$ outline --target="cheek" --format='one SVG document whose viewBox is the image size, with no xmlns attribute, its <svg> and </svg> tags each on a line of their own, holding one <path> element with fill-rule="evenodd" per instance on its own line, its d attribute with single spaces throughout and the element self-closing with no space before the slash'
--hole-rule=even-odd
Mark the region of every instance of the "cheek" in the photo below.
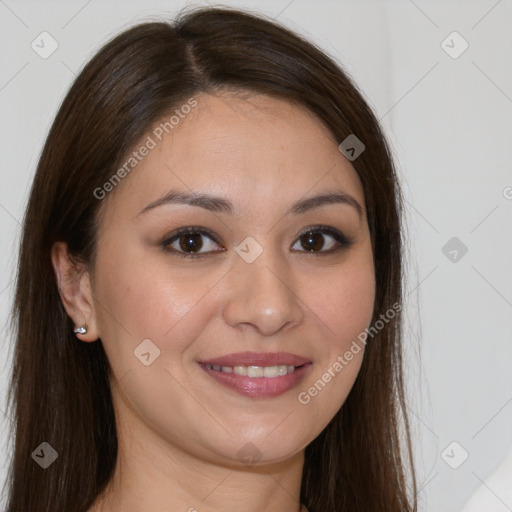
<svg viewBox="0 0 512 512">
<path fill-rule="evenodd" d="M 96 276 L 96 311 L 100 337 L 114 369 L 118 367 L 119 374 L 134 363 L 133 352 L 143 340 L 149 339 L 161 350 L 166 335 L 181 318 L 194 301 L 194 293 L 179 280 L 172 280 L 165 276 L 164 269 L 142 253 L 131 253 L 116 247 L 107 247 L 102 253 L 102 258 L 98 259 Z"/>
<path fill-rule="evenodd" d="M 315 370 L 299 391 L 298 401 L 304 408 L 304 412 L 318 418 L 318 422 L 311 425 L 313 429 L 311 435 L 316 436 L 320 431 L 334 416 L 345 401 L 352 388 L 361 366 L 364 355 L 364 344 L 357 338 L 370 324 L 374 308 L 375 284 L 372 256 L 365 253 L 340 267 L 323 281 L 323 285 L 317 288 L 317 293 L 309 295 L 308 301 L 319 321 L 321 336 L 317 353 L 318 358 Z"/>
<path fill-rule="evenodd" d="M 359 259 L 355 258 L 352 263 L 340 266 L 336 271 L 324 277 L 322 284 L 314 288 L 314 293 L 307 293 L 308 304 L 324 325 L 325 329 L 333 345 L 338 350 L 342 349 L 361 333 L 368 326 L 371 321 L 374 306 L 375 292 L 375 280 L 372 260 L 367 257 Z"/>
<path fill-rule="evenodd" d="M 164 255 L 154 252 L 150 253 L 140 249 L 128 250 L 129 244 L 123 245 L 111 243 L 110 247 L 105 247 L 97 264 L 97 278 L 96 287 L 98 324 L 102 341 L 113 368 L 120 375 L 139 363 L 134 357 L 134 351 L 144 340 L 149 339 L 160 351 L 159 365 L 179 362 L 188 346 L 197 338 L 208 319 L 210 303 L 208 293 L 213 284 L 211 272 L 199 270 L 185 272 L 183 263 L 175 264 Z"/>
</svg>

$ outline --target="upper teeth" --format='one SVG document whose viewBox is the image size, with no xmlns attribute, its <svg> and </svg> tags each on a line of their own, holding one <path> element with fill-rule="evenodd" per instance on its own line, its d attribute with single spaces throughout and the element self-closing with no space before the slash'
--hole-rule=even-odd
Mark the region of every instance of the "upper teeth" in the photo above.
<svg viewBox="0 0 512 512">
<path fill-rule="evenodd" d="M 234 373 L 238 375 L 252 377 L 271 377 L 283 376 L 291 373 L 295 370 L 295 366 L 291 365 L 265 366 L 233 366 L 235 367 L 206 364 L 207 367 L 216 371 L 221 371 L 227 373 Z"/>
</svg>

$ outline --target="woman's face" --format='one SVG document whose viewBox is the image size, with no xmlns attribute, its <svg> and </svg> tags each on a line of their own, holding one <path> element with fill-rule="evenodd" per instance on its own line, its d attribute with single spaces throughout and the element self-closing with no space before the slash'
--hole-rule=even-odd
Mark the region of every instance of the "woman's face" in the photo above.
<svg viewBox="0 0 512 512">
<path fill-rule="evenodd" d="M 113 397 L 120 427 L 139 439 L 153 439 L 171 453 L 184 453 L 222 464 L 268 463 L 288 459 L 302 451 L 325 427 L 345 401 L 360 368 L 364 351 L 358 351 L 339 372 L 331 370 L 371 321 L 375 289 L 373 261 L 362 186 L 356 172 L 326 128 L 307 111 L 267 96 L 249 96 L 245 99 L 225 93 L 219 96 L 196 95 L 197 106 L 180 109 L 179 123 L 166 125 L 167 133 L 158 122 L 137 147 L 137 164 L 105 199 L 93 279 L 94 315 L 88 322 L 103 344 L 113 371 Z M 309 201 L 325 193 L 352 198 L 348 200 Z M 185 196 L 204 196 L 192 203 Z M 330 370 L 331 379 L 321 377 Z M 187 227 L 189 234 L 178 234 Z"/>
</svg>

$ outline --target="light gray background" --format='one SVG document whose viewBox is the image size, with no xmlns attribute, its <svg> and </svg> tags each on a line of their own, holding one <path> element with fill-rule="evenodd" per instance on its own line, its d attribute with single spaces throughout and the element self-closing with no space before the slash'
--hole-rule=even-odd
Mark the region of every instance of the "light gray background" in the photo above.
<svg viewBox="0 0 512 512">
<path fill-rule="evenodd" d="M 330 1 L 282 0 L 278 1 L 230 1 L 223 5 L 247 7 L 270 15 L 308 37 L 340 61 L 357 82 L 382 123 L 392 145 L 407 203 L 408 246 L 407 366 L 419 484 L 421 491 L 421 510 L 432 512 L 460 511 L 471 495 L 480 487 L 477 510 L 512 510 L 512 496 L 505 490 L 512 474 L 490 477 L 512 448 L 512 137 L 512 0 L 449 1 L 404 0 L 388 1 Z M 20 225 L 30 185 L 44 139 L 58 107 L 75 74 L 110 36 L 143 19 L 169 18 L 188 1 L 30 1 L 0 0 L 0 96 L 1 120 L 0 147 L 0 225 L 1 235 L 0 320 L 3 328 L 13 299 L 13 279 Z M 10 445 L 6 435 L 5 396 L 11 361 L 10 340 L 4 327 L 0 344 L 3 362 L 0 366 L 0 483 L 6 478 L 6 454 Z M 58 42 L 58 48 L 47 60 L 40 57 L 30 45 L 45 30 Z M 452 237 L 457 237 L 469 250 L 454 263 L 441 250 Z M 455 59 L 444 48 L 456 55 L 464 42 L 449 34 L 456 30 L 470 47 Z M 461 462 L 465 450 L 470 457 L 456 469 L 451 468 Z"/>
</svg>

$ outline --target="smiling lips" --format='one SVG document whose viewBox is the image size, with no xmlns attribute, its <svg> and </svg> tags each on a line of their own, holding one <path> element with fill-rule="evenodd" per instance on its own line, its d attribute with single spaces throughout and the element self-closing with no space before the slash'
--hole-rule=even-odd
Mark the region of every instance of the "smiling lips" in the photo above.
<svg viewBox="0 0 512 512">
<path fill-rule="evenodd" d="M 296 386 L 302 380 L 312 363 L 307 359 L 294 354 L 280 352 L 276 353 L 265 353 L 246 352 L 232 354 L 199 362 L 202 369 L 218 382 L 242 395 L 254 398 L 266 398 L 280 395 Z"/>
</svg>

